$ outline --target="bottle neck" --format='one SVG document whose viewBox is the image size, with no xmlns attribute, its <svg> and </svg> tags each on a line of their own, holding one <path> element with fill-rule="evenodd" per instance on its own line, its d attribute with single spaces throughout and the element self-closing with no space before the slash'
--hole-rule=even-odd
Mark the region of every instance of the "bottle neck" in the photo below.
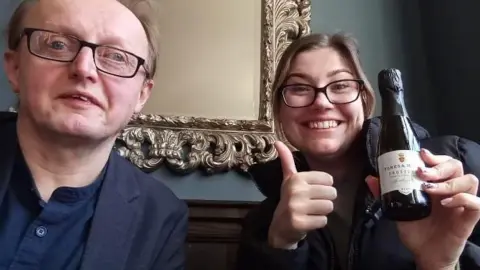
<svg viewBox="0 0 480 270">
<path fill-rule="evenodd" d="M 398 115 L 408 117 L 408 114 L 405 105 L 403 91 L 397 92 L 389 91 L 385 91 L 385 92 L 382 96 L 382 115 L 385 116 L 394 115 Z"/>
</svg>

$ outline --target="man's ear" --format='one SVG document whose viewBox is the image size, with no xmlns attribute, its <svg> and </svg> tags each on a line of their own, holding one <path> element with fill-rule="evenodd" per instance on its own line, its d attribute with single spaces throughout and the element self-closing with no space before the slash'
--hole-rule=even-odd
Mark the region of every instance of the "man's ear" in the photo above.
<svg viewBox="0 0 480 270">
<path fill-rule="evenodd" d="M 4 69 L 8 80 L 13 91 L 17 94 L 19 93 L 19 53 L 15 51 L 9 50 L 4 53 Z"/>
<path fill-rule="evenodd" d="M 151 79 L 147 79 L 144 83 L 138 98 L 137 104 L 136 104 L 134 113 L 140 113 L 140 111 L 141 111 L 148 100 L 151 94 L 152 89 L 154 85 L 154 81 Z"/>
</svg>

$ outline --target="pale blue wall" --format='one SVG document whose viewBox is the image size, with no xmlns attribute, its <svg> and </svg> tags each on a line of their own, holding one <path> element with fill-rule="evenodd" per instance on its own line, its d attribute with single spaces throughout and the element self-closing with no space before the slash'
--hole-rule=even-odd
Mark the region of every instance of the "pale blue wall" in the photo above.
<svg viewBox="0 0 480 270">
<path fill-rule="evenodd" d="M 5 49 L 6 45 L 5 38 L 5 34 L 6 25 L 14 9 L 17 5 L 19 1 L 9 0 L 5 0 L 0 2 L 0 30 L 2 34 L 0 42 L 0 50 L 2 53 L 2 60 L 3 58 L 3 53 Z M 0 64 L 0 110 L 5 110 L 15 102 L 15 97 L 10 90 L 9 86 L 8 81 L 3 70 L 3 61 L 1 66 Z"/>
<path fill-rule="evenodd" d="M 361 55 L 366 71 L 374 86 L 376 86 L 376 74 L 380 69 L 388 67 L 396 67 L 404 70 L 406 82 L 409 91 L 414 91 L 421 96 L 428 96 L 428 84 L 425 79 L 425 73 L 420 34 L 417 30 L 418 22 L 418 14 L 417 1 L 383 0 L 312 0 L 312 28 L 313 32 L 344 30 L 353 33 L 359 40 L 361 47 Z M 183 178 L 172 175 L 168 170 L 160 170 L 153 174 L 171 187 L 178 196 L 188 199 L 237 200 L 257 201 L 263 198 L 251 181 L 233 172 L 206 177 L 199 173 L 193 174 Z M 14 100 L 14 96 L 10 93 L 8 84 L 2 72 L 0 72 L 0 109 L 8 107 Z M 421 123 L 428 126 L 433 120 L 433 115 L 430 111 L 428 101 L 423 105 L 424 111 L 420 113 L 414 110 L 415 115 Z M 0 5 L 0 22 L 4 24 L 12 10 L 12 3 L 3 1 Z M 0 42 L 0 46 L 4 49 L 4 42 Z M 414 98 L 411 105 L 417 105 Z M 405 17 L 407 11 L 412 13 Z"/>
</svg>

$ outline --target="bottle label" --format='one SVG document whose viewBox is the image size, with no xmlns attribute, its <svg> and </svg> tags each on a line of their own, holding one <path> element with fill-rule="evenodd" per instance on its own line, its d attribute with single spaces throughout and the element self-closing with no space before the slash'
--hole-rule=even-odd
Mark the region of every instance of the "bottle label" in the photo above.
<svg viewBox="0 0 480 270">
<path fill-rule="evenodd" d="M 419 167 L 426 167 L 420 156 L 419 152 L 410 150 L 398 150 L 382 154 L 378 159 L 378 164 L 380 180 L 380 187 L 382 195 L 395 190 L 405 195 L 409 194 L 414 190 L 422 190 L 421 186 L 423 181 L 419 179 L 416 172 Z"/>
</svg>

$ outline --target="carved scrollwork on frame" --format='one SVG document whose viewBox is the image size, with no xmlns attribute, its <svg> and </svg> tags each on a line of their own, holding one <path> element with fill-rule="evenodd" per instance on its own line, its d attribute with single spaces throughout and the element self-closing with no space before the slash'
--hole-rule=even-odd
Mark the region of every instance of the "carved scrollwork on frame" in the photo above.
<svg viewBox="0 0 480 270">
<path fill-rule="evenodd" d="M 276 67 L 280 58 L 288 45 L 294 40 L 310 32 L 311 3 L 307 0 L 262 0 L 262 30 L 261 80 L 259 116 L 257 120 L 217 119 L 211 119 L 203 117 L 179 116 L 168 116 L 153 114 L 140 114 L 134 116 L 128 126 L 119 135 L 116 148 L 119 153 L 141 169 L 148 171 L 152 171 L 164 164 L 180 173 L 187 173 L 199 169 L 207 170 L 208 174 L 236 169 L 246 170 L 253 164 L 266 162 L 276 158 L 276 152 L 273 144 L 276 139 L 274 132 L 274 126 L 272 116 L 272 88 Z"/>
</svg>

